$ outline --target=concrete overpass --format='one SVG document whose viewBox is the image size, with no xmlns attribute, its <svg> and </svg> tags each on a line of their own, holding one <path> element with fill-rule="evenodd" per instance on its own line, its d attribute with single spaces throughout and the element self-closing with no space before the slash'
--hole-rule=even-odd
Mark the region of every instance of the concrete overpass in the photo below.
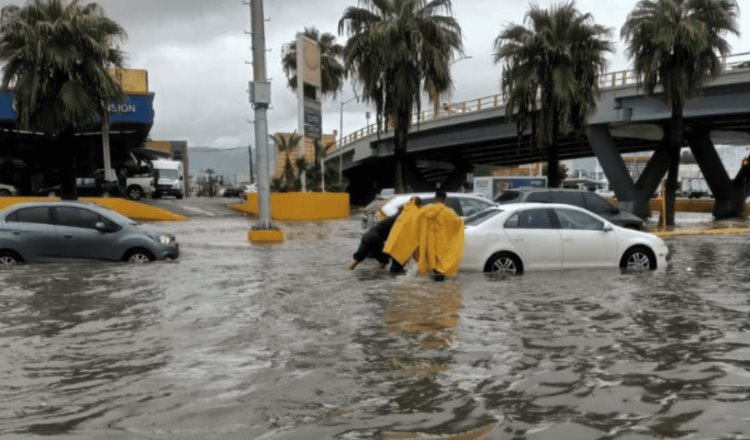
<svg viewBox="0 0 750 440">
<path fill-rule="evenodd" d="M 587 133 L 584 137 L 569 135 L 562 138 L 559 147 L 560 160 L 597 156 L 623 208 L 644 216 L 649 215 L 648 199 L 656 190 L 667 169 L 668 128 L 671 111 L 664 103 L 659 91 L 653 96 L 648 96 L 638 88 L 633 71 L 618 71 L 600 76 L 600 93 L 595 114 L 589 119 Z M 503 166 L 540 162 L 546 160 L 546 147 L 533 144 L 527 132 L 519 139 L 516 124 L 506 117 L 505 99 L 503 95 L 494 95 L 447 106 L 437 112 L 427 110 L 414 117 L 409 135 L 407 157 L 407 184 L 415 190 L 432 190 L 439 181 L 444 188 L 455 189 L 464 181 L 466 173 L 478 165 Z M 735 215 L 744 207 L 746 169 L 730 179 L 716 153 L 714 144 L 750 145 L 750 52 L 726 57 L 721 76 L 707 86 L 701 96 L 688 102 L 684 114 L 686 126 L 686 147 L 690 147 L 717 200 L 714 214 L 720 217 Z M 391 187 L 394 173 L 393 158 L 393 130 L 383 131 L 379 134 L 374 124 L 347 135 L 326 160 L 340 163 L 349 182 L 353 202 L 361 202 L 370 197 L 374 188 Z M 638 182 L 633 182 L 627 171 L 621 154 L 648 150 L 655 153 Z"/>
</svg>

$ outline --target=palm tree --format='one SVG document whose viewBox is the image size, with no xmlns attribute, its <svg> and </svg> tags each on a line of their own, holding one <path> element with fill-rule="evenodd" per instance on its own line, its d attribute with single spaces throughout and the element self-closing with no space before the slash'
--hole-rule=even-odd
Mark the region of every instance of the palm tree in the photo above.
<svg viewBox="0 0 750 440">
<path fill-rule="evenodd" d="M 683 108 L 687 100 L 700 93 L 705 83 L 718 76 L 721 71 L 721 58 L 729 53 L 730 47 L 724 37 L 728 34 L 739 35 L 737 19 L 739 10 L 736 0 L 641 0 L 629 15 L 621 30 L 621 37 L 626 41 L 628 56 L 632 58 L 639 83 L 649 94 L 653 94 L 656 86 L 662 86 L 664 102 L 671 107 L 670 134 L 670 150 L 665 199 L 667 225 L 674 225 L 674 213 L 680 153 L 684 140 Z"/>
<path fill-rule="evenodd" d="M 452 88 L 450 65 L 456 54 L 462 54 L 462 38 L 460 26 L 452 15 L 451 0 L 359 0 L 360 7 L 348 7 L 339 22 L 339 34 L 346 32 L 350 37 L 344 49 L 344 58 L 346 69 L 362 87 L 363 100 L 375 103 L 378 132 L 382 124 L 386 127 L 393 121 L 394 133 L 394 154 L 395 166 L 394 187 L 399 194 L 405 192 L 405 164 L 407 148 L 407 138 L 413 111 L 421 112 L 421 99 L 423 90 L 433 99 Z"/>
<path fill-rule="evenodd" d="M 549 175 L 548 186 L 557 187 L 561 184 L 559 169 L 558 143 L 560 135 L 572 131 L 581 132 L 587 119 L 595 109 L 595 101 L 598 91 L 597 75 L 606 67 L 605 53 L 613 51 L 613 45 L 609 39 L 610 31 L 605 27 L 595 24 L 591 15 L 581 13 L 572 1 L 545 9 L 533 4 L 525 16 L 523 25 L 509 24 L 495 40 L 495 63 L 502 63 L 502 89 L 507 98 L 506 111 L 509 118 L 515 119 L 518 126 L 519 141 L 530 129 L 532 142 L 547 146 Z"/>
<path fill-rule="evenodd" d="M 125 96 L 120 85 L 108 72 L 108 68 L 123 68 L 124 56 L 118 45 L 126 36 L 124 29 L 118 24 L 105 16 L 102 8 L 94 3 L 82 4 L 77 0 L 30 0 L 25 6 L 5 17 L 0 28 L 0 63 L 4 63 L 2 81 L 2 88 L 14 87 L 18 128 L 42 132 L 57 140 L 62 168 L 62 197 L 76 198 L 76 165 L 75 132 L 93 127 L 101 116 L 106 117 L 108 104 Z"/>
<path fill-rule="evenodd" d="M 306 37 L 318 43 L 320 49 L 321 61 L 320 67 L 321 71 L 321 93 L 326 96 L 330 96 L 335 98 L 342 87 L 346 72 L 342 64 L 343 46 L 336 43 L 336 37 L 329 33 L 321 33 L 318 29 L 314 28 L 306 28 L 302 34 Z M 288 80 L 288 87 L 293 90 L 297 90 L 297 60 L 296 39 L 283 46 L 282 53 L 282 67 Z"/>
<path fill-rule="evenodd" d="M 290 154 L 297 149 L 297 147 L 301 139 L 300 135 L 295 130 L 293 133 L 289 134 L 276 133 L 271 137 L 279 151 L 285 153 L 285 162 L 282 183 L 282 185 L 287 191 L 295 189 L 295 172 L 291 161 Z"/>
</svg>

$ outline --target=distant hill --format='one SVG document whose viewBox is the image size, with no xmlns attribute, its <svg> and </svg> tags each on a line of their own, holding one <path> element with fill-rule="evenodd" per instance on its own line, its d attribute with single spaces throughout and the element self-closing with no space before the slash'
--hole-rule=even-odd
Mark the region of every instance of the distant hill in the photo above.
<svg viewBox="0 0 750 440">
<path fill-rule="evenodd" d="M 249 160 L 247 147 L 240 147 L 225 149 L 206 147 L 191 147 L 188 149 L 189 161 L 189 174 L 194 177 L 204 175 L 206 169 L 214 169 L 214 176 L 224 176 L 224 181 L 230 183 L 245 181 L 249 180 Z M 255 164 L 253 164 L 254 168 L 253 173 L 255 173 Z M 252 160 L 255 161 L 255 155 Z M 254 148 L 252 153 L 255 154 Z"/>
</svg>

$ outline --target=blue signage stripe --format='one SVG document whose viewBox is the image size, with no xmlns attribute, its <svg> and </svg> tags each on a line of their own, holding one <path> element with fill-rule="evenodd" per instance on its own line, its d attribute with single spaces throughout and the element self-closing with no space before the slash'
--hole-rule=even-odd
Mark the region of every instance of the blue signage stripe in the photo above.
<svg viewBox="0 0 750 440">
<path fill-rule="evenodd" d="M 154 95 L 132 95 L 126 97 L 125 101 L 118 103 L 111 103 L 109 107 L 112 124 L 122 123 L 152 125 L 154 120 L 153 99 Z M 0 91 L 0 120 L 12 121 L 16 120 L 17 114 L 13 106 L 13 101 L 14 93 L 10 91 Z"/>
</svg>

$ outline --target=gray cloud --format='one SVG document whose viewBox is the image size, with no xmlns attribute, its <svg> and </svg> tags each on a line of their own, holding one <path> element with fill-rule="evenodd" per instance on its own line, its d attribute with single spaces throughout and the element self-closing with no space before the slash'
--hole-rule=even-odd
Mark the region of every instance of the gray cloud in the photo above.
<svg viewBox="0 0 750 440">
<path fill-rule="evenodd" d="M 254 118 L 245 92 L 252 75 L 251 66 L 245 63 L 250 57 L 250 37 L 243 32 L 249 29 L 249 8 L 240 0 L 99 0 L 107 14 L 126 28 L 129 37 L 124 44 L 130 67 L 148 69 L 150 88 L 155 94 L 156 119 L 152 132 L 153 139 L 186 139 L 190 145 L 223 147 L 244 146 L 254 142 L 252 127 L 246 120 Z M 499 67 L 492 62 L 493 41 L 504 26 L 511 22 L 520 23 L 530 3 L 525 0 L 453 0 L 454 12 L 463 30 L 466 55 L 472 58 L 459 61 L 453 67 L 455 88 L 450 99 L 455 102 L 493 95 L 499 92 Z M 337 34 L 337 23 L 346 7 L 356 5 L 358 0 L 266 0 L 264 5 L 267 18 L 266 29 L 268 70 L 271 78 L 273 107 L 269 113 L 270 132 L 293 130 L 296 125 L 296 98 L 288 88 L 280 66 L 281 46 L 294 39 L 295 33 L 313 25 L 322 31 Z M 611 28 L 619 49 L 610 57 L 612 70 L 627 69 L 628 63 L 619 39 L 619 30 L 636 0 L 603 1 L 599 0 L 578 0 L 577 5 L 580 10 L 591 13 L 597 22 Z M 364 127 L 367 104 L 352 101 L 343 107 L 344 133 Z M 324 129 L 327 133 L 339 128 L 341 112 L 340 101 L 324 102 Z M 750 39 L 729 38 L 736 52 L 750 52 Z M 743 35 L 750 35 L 750 16 L 742 16 L 740 25 Z M 348 84 L 340 98 L 346 100 L 355 95 Z M 554 0 L 538 0 L 541 6 L 550 6 Z M 24 2 L 0 0 L 0 5 Z M 338 37 L 343 44 L 346 37 Z"/>
</svg>

